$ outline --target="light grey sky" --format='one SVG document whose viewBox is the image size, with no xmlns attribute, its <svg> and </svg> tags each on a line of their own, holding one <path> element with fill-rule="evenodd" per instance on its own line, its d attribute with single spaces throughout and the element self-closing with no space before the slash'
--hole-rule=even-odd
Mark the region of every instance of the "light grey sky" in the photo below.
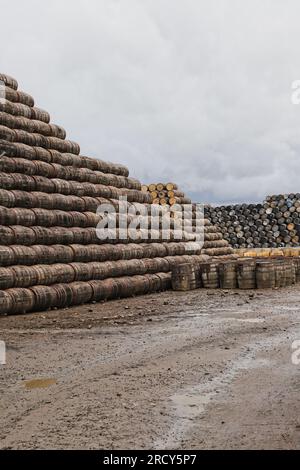
<svg viewBox="0 0 300 470">
<path fill-rule="evenodd" d="M 80 143 L 83 154 L 127 164 L 132 175 L 145 182 L 175 181 L 198 202 L 259 201 L 268 193 L 300 192 L 300 106 L 291 105 L 291 83 L 300 78 L 300 2 L 296 0 L 58 0 L 45 1 L 31 0 L 0 1 L 2 44 L 0 58 L 0 72 L 12 75 L 18 79 L 20 88 L 34 95 L 37 105 L 50 111 L 52 121 L 65 127 L 69 138 Z"/>
</svg>

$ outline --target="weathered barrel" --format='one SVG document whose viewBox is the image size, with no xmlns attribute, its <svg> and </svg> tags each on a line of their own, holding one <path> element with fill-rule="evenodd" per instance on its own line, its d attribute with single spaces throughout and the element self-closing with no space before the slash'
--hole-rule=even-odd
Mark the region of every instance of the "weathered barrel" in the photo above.
<svg viewBox="0 0 300 470">
<path fill-rule="evenodd" d="M 286 285 L 287 286 L 291 286 L 289 285 L 295 284 L 296 280 L 296 272 L 294 263 L 290 260 L 285 260 L 284 267 L 285 267 Z"/>
<path fill-rule="evenodd" d="M 54 293 L 53 299 L 55 298 L 56 301 L 52 303 L 51 307 L 55 307 L 60 308 L 71 306 L 73 301 L 73 292 L 71 286 L 68 284 L 57 284 L 52 286 L 52 288 L 55 294 Z"/>
<path fill-rule="evenodd" d="M 155 274 L 149 275 L 150 283 L 150 291 L 153 292 L 158 292 L 162 290 L 161 279 Z M 140 290 L 139 289 L 142 283 L 142 275 L 136 287 L 136 289 L 134 293 L 134 295 L 138 295 L 140 292 Z M 192 291 L 195 287 L 195 283 L 196 282 L 192 281 L 191 285 Z"/>
<path fill-rule="evenodd" d="M 28 312 L 34 309 L 35 303 L 35 298 L 34 294 L 31 290 L 23 288 L 14 288 L 7 291 L 11 297 L 12 300 L 11 307 L 8 313 L 13 314 L 20 314 Z"/>
<path fill-rule="evenodd" d="M 1 267 L 8 266 L 14 264 L 15 257 L 12 247 L 0 245 L 0 265 Z"/>
<path fill-rule="evenodd" d="M 0 268 L 0 289 L 4 289 L 2 290 L 8 289 L 13 287 L 15 282 L 14 272 L 9 268 Z"/>
<path fill-rule="evenodd" d="M 272 261 L 257 261 L 256 266 L 256 280 L 257 288 L 260 289 L 265 289 L 274 288 L 276 285 L 275 271 L 274 262 Z"/>
<path fill-rule="evenodd" d="M 5 99 L 12 102 L 16 103 L 20 103 L 25 105 L 29 107 L 33 107 L 34 105 L 34 99 L 28 94 L 24 92 L 15 90 L 13 88 L 7 87 L 5 89 Z"/>
<path fill-rule="evenodd" d="M 13 90 L 17 90 L 18 88 L 18 84 L 17 80 L 16 80 L 12 77 L 5 74 L 0 74 L 0 81 L 4 82 L 5 85 L 13 89 Z"/>
<path fill-rule="evenodd" d="M 274 260 L 275 280 L 275 287 L 278 288 L 285 287 L 286 283 L 286 279 L 285 270 L 284 261 L 280 259 L 276 259 Z"/>
<path fill-rule="evenodd" d="M 170 273 L 157 273 L 156 276 L 158 276 L 160 278 L 161 284 L 161 290 L 167 290 L 171 288 L 171 277 Z"/>
<path fill-rule="evenodd" d="M 220 287 L 223 289 L 233 289 L 237 288 L 238 284 L 237 283 L 237 270 L 236 261 L 226 261 L 228 262 L 223 262 L 219 264 L 219 273 Z"/>
<path fill-rule="evenodd" d="M 13 254 L 13 259 L 10 263 L 10 265 L 30 265 L 35 264 L 37 260 L 41 261 L 40 260 L 35 249 L 32 246 L 14 245 L 10 247 Z"/>
<path fill-rule="evenodd" d="M 14 287 L 27 287 L 38 284 L 38 278 L 37 273 L 34 267 L 22 266 L 14 266 L 10 268 L 8 268 L 12 271 L 14 278 Z"/>
<path fill-rule="evenodd" d="M 291 259 L 290 262 L 291 266 L 292 280 L 292 284 L 296 284 L 297 280 L 296 266 L 295 265 Z"/>
<path fill-rule="evenodd" d="M 239 260 L 237 263 L 237 275 L 238 287 L 241 289 L 255 289 L 256 287 L 256 261 L 251 259 L 247 259 L 243 260 Z"/>
<path fill-rule="evenodd" d="M 11 245 L 15 243 L 15 238 L 13 229 L 11 227 L 1 226 L 0 227 L 0 238 L 2 245 Z"/>
<path fill-rule="evenodd" d="M 40 310 L 41 311 L 49 309 L 51 307 L 55 306 L 57 303 L 57 295 L 53 288 L 49 286 L 41 286 L 37 285 L 30 288 L 30 289 L 34 294 L 35 298 L 34 305 L 34 309 L 38 311 Z"/>
<path fill-rule="evenodd" d="M 185 291 L 192 290 L 196 289 L 200 287 L 200 278 L 199 269 L 194 264 L 190 263 L 185 263 L 181 264 L 172 266 L 172 286 L 173 290 L 180 291 Z"/>
<path fill-rule="evenodd" d="M 9 314 L 12 310 L 13 303 L 13 299 L 9 292 L 4 290 L 0 290 L 0 313 L 1 315 L 5 314 Z"/>
<path fill-rule="evenodd" d="M 216 289 L 220 287 L 219 279 L 218 264 L 213 262 L 210 262 L 206 263 L 201 263 L 200 266 L 200 270 L 202 281 L 203 287 L 209 289 Z"/>
<path fill-rule="evenodd" d="M 300 282 L 300 258 L 294 258 L 293 261 L 295 268 L 296 281 L 297 283 Z"/>
<path fill-rule="evenodd" d="M 71 284 L 71 286 L 73 295 L 72 302 L 74 305 L 78 305 L 90 302 L 91 301 L 93 296 L 93 292 L 92 288 L 88 282 L 75 282 Z"/>
<path fill-rule="evenodd" d="M 3 189 L 0 188 L 0 204 L 5 207 L 10 208 L 15 206 L 15 198 L 14 194 L 10 191 Z"/>
</svg>

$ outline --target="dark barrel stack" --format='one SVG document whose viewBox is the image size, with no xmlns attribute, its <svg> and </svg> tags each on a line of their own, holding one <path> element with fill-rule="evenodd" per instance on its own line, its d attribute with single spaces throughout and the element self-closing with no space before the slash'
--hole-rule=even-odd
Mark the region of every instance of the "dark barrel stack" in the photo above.
<svg viewBox="0 0 300 470">
<path fill-rule="evenodd" d="M 295 194 L 289 194 L 268 196 L 262 204 L 242 204 L 216 207 L 208 206 L 205 207 L 205 215 L 212 223 L 218 227 L 224 237 L 230 244 L 234 248 L 268 248 L 295 247 L 299 246 L 300 234 L 300 193 Z"/>
<path fill-rule="evenodd" d="M 66 132 L 62 127 L 51 123 L 49 113 L 35 106 L 32 96 L 18 90 L 18 81 L 0 73 L 0 79 L 5 96 L 0 98 L 0 314 L 15 314 L 118 298 L 164 290 L 171 287 L 171 272 L 175 265 L 191 262 L 196 264 L 208 260 L 210 256 L 230 255 L 232 250 L 218 229 L 207 220 L 204 221 L 204 247 L 195 241 L 193 220 L 181 237 L 177 237 L 176 216 L 168 237 L 160 225 L 156 228 L 155 237 L 149 239 L 143 225 L 145 215 L 139 215 L 139 204 L 143 204 L 150 215 L 152 198 L 141 190 L 140 182 L 130 177 L 127 167 L 80 155 L 79 144 L 66 139 Z M 117 231 L 104 239 L 99 238 L 96 228 L 104 217 L 96 210 L 102 204 L 109 204 L 117 212 Z M 134 212 L 126 220 L 126 224 L 136 224 L 135 236 L 123 236 L 124 209 Z M 174 197 L 179 196 L 174 187 Z"/>
</svg>

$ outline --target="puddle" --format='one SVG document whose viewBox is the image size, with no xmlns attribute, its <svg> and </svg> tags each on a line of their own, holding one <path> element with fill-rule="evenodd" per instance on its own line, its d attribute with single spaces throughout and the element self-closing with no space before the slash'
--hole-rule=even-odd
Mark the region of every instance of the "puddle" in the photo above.
<svg viewBox="0 0 300 470">
<path fill-rule="evenodd" d="M 176 408 L 176 413 L 179 418 L 193 418 L 199 416 L 205 409 L 205 405 L 209 404 L 210 398 L 210 394 L 203 395 L 197 394 L 192 395 L 186 394 L 174 394 L 171 398 Z"/>
<path fill-rule="evenodd" d="M 280 305 L 276 306 L 276 305 L 272 307 L 273 309 L 287 311 L 295 312 L 299 312 L 299 307 L 297 303 L 296 302 L 294 306 L 284 305 Z"/>
<path fill-rule="evenodd" d="M 32 389 L 47 388 L 57 383 L 57 380 L 52 378 L 48 378 L 50 379 L 38 379 L 27 381 L 24 384 L 26 388 L 30 390 Z"/>
<path fill-rule="evenodd" d="M 235 321 L 249 323 L 264 323 L 265 321 L 265 319 L 259 318 L 240 318 L 230 317 L 226 317 L 221 320 L 223 321 Z"/>
<path fill-rule="evenodd" d="M 205 313 L 199 313 L 196 311 L 193 311 L 189 312 L 184 312 L 185 317 L 186 316 L 198 318 L 202 317 L 206 317 L 211 316 L 211 314 Z"/>
<path fill-rule="evenodd" d="M 258 318 L 249 318 L 245 319 L 235 319 L 240 322 L 255 323 L 264 323 L 265 321 L 264 319 Z"/>
</svg>

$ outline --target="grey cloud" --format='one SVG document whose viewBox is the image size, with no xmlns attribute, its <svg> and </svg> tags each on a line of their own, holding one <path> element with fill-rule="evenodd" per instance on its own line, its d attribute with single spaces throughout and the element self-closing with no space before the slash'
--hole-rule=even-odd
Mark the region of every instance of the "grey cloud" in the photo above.
<svg viewBox="0 0 300 470">
<path fill-rule="evenodd" d="M 132 175 L 146 182 L 175 180 L 195 200 L 203 202 L 261 201 L 267 193 L 299 191 L 300 106 L 292 106 L 290 99 L 292 82 L 300 78 L 300 58 L 298 49 L 300 34 L 298 23 L 300 4 L 295 0 L 254 0 L 250 1 L 226 0 L 106 0 L 72 0 L 42 2 L 33 0 L 8 2 L 0 0 L 1 16 L 7 20 L 1 23 L 2 44 L 0 62 L 0 70 L 18 78 L 22 89 L 33 94 L 38 105 L 50 111 L 53 120 L 67 129 L 69 138 L 79 141 L 83 153 L 128 165 Z"/>
</svg>

